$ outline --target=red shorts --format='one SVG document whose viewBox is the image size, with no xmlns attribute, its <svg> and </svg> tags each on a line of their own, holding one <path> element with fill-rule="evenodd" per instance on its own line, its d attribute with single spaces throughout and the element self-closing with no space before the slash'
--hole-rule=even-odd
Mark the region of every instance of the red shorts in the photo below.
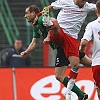
<svg viewBox="0 0 100 100">
<path fill-rule="evenodd" d="M 52 30 L 49 31 L 51 38 L 52 41 L 56 44 L 62 47 L 65 53 L 66 57 L 73 56 L 79 57 L 79 49 L 78 51 L 79 44 L 77 40 L 78 39 L 73 38 L 67 34 L 65 33 L 64 32 L 60 27 L 60 33 L 56 34 L 54 34 Z"/>
<path fill-rule="evenodd" d="M 93 77 L 96 85 L 99 89 L 100 87 L 100 65 L 96 65 L 98 66 L 92 66 Z"/>
</svg>

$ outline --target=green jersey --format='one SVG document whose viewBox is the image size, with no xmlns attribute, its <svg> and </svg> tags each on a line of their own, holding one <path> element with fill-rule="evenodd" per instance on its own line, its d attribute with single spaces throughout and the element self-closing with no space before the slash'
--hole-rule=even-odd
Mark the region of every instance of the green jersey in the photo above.
<svg viewBox="0 0 100 100">
<path fill-rule="evenodd" d="M 34 25 L 33 30 L 33 38 L 40 38 L 41 35 L 43 38 L 46 38 L 48 33 L 49 29 L 47 29 L 44 25 L 43 27 L 42 17 L 41 15 L 38 19 L 37 23 Z M 57 49 L 57 45 L 55 44 L 54 44 L 51 40 L 50 45 L 53 50 L 56 49 Z"/>
</svg>

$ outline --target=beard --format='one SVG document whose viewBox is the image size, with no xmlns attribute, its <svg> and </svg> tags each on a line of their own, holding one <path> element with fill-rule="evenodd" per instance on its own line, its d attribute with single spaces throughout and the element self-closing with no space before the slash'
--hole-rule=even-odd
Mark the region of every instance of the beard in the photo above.
<svg viewBox="0 0 100 100">
<path fill-rule="evenodd" d="M 79 5 L 78 4 L 79 8 L 81 8 L 85 5 Z"/>
<path fill-rule="evenodd" d="M 28 19 L 28 22 L 34 22 L 34 20 L 36 17 L 36 15 L 32 16 L 31 15 Z"/>
</svg>

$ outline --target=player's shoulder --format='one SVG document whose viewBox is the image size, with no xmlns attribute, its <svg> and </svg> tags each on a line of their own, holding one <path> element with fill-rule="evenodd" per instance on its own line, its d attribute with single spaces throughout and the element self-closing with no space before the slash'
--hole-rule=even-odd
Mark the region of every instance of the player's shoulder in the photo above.
<svg viewBox="0 0 100 100">
<path fill-rule="evenodd" d="M 39 29 L 39 25 L 37 23 L 35 26 L 34 24 L 33 31 L 33 32 L 37 33 L 37 32 Z"/>
<path fill-rule="evenodd" d="M 97 4 L 86 2 L 86 5 L 95 5 Z"/>
<path fill-rule="evenodd" d="M 96 4 L 92 3 L 86 2 L 85 7 L 92 8 L 96 8 Z"/>
<path fill-rule="evenodd" d="M 92 26 L 94 22 L 95 21 L 92 21 L 88 23 L 87 26 Z"/>
<path fill-rule="evenodd" d="M 98 18 L 90 22 L 90 24 L 93 24 L 98 22 Z"/>
<path fill-rule="evenodd" d="M 93 21 L 92 21 L 87 24 L 88 27 L 92 27 L 93 26 L 97 23 L 97 19 Z"/>
<path fill-rule="evenodd" d="M 41 15 L 38 19 L 38 24 L 42 24 L 43 22 L 42 23 L 43 16 Z"/>
<path fill-rule="evenodd" d="M 65 5 L 73 2 L 73 0 L 56 0 L 55 2 L 51 2 L 56 5 L 58 4 L 62 4 L 63 5 L 64 4 Z"/>
<path fill-rule="evenodd" d="M 72 0 L 61 0 L 62 2 L 62 4 L 73 4 L 75 2 Z"/>
</svg>

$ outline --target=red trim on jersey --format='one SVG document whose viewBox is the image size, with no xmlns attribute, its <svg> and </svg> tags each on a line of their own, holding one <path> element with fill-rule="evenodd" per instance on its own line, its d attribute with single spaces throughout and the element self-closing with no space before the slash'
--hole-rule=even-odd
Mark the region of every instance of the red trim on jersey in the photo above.
<svg viewBox="0 0 100 100">
<path fill-rule="evenodd" d="M 99 88 L 100 88 L 100 65 L 96 65 L 98 66 L 92 66 L 93 77 L 95 81 L 96 86 Z"/>
<path fill-rule="evenodd" d="M 42 14 L 42 12 L 39 12 L 37 15 L 39 18 Z"/>
</svg>

